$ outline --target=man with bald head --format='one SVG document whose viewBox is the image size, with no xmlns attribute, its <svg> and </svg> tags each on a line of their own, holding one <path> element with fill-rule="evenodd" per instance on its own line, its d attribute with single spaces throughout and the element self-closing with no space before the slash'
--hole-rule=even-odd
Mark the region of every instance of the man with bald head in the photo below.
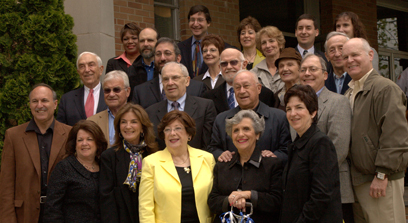
<svg viewBox="0 0 408 223">
<path fill-rule="evenodd" d="M 352 78 L 344 70 L 344 61 L 342 57 L 342 49 L 344 44 L 349 38 L 345 33 L 333 31 L 328 34 L 326 38 L 325 47 L 325 53 L 326 57 L 332 66 L 332 72 L 328 73 L 328 77 L 326 81 L 325 80 L 325 85 L 328 90 L 341 94 L 344 94 L 348 88 L 348 84 Z"/>
<path fill-rule="evenodd" d="M 238 102 L 235 98 L 234 90 L 232 86 L 234 78 L 238 71 L 246 68 L 247 62 L 245 59 L 243 54 L 239 50 L 232 48 L 228 48 L 223 50 L 220 56 L 220 63 L 221 71 L 222 75 L 226 82 L 218 87 L 204 93 L 203 97 L 209 99 L 213 100 L 218 114 L 238 106 Z M 261 88 L 261 92 L 259 95 L 259 99 L 268 106 L 273 107 L 275 102 L 274 96 L 272 91 L 267 88 L 262 86 Z"/>
<path fill-rule="evenodd" d="M 57 116 L 57 120 L 68 125 L 72 126 L 80 120 L 84 120 L 93 115 L 106 109 L 107 107 L 104 100 L 103 94 L 103 90 L 101 90 L 100 76 L 102 75 L 103 69 L 102 61 L 99 56 L 91 52 L 83 52 L 78 56 L 77 63 L 77 71 L 83 84 L 83 86 L 62 95 L 59 105 Z"/>
<path fill-rule="evenodd" d="M 238 106 L 232 109 L 219 114 L 217 116 L 213 127 L 211 140 L 208 151 L 213 153 L 214 157 L 219 161 L 223 162 L 230 161 L 233 155 L 237 150 L 233 144 L 232 140 L 227 134 L 225 130 L 225 120 L 231 118 L 242 109 L 252 109 L 265 119 L 265 130 L 256 145 L 263 150 L 262 152 L 263 156 L 271 156 L 280 158 L 284 164 L 287 160 L 287 144 L 291 141 L 288 122 L 285 113 L 281 110 L 274 108 L 268 106 L 259 100 L 259 94 L 261 93 L 262 85 L 258 82 L 258 78 L 256 74 L 250 71 L 244 70 L 240 70 L 234 77 L 232 85 Z"/>
<path fill-rule="evenodd" d="M 351 126 L 351 146 L 350 150 L 352 183 L 356 197 L 356 202 L 353 207 L 355 222 L 393 223 L 406 221 L 403 196 L 404 192 L 404 173 L 408 163 L 408 129 L 405 117 L 407 99 L 405 95 L 394 82 L 380 75 L 373 67 L 372 62 L 374 53 L 367 41 L 361 38 L 354 38 L 347 41 L 343 46 L 342 55 L 345 62 L 345 70 L 352 79 L 349 84 L 349 90 L 344 94 L 349 98 L 353 115 Z"/>
<path fill-rule="evenodd" d="M 190 77 L 187 69 L 184 65 L 177 62 L 167 62 L 162 69 L 162 77 L 163 89 L 166 95 L 166 100 L 161 101 L 147 108 L 146 110 L 152 123 L 153 123 L 156 134 L 158 137 L 157 126 L 161 121 L 165 114 L 173 110 L 178 110 L 186 112 L 189 115 L 195 120 L 196 128 L 196 135 L 187 143 L 194 148 L 206 149 L 210 140 L 212 127 L 216 114 L 213 102 L 210 100 L 190 95 L 187 92 L 187 88 L 190 84 Z M 160 149 L 164 149 L 165 147 L 163 140 L 158 140 Z"/>
</svg>

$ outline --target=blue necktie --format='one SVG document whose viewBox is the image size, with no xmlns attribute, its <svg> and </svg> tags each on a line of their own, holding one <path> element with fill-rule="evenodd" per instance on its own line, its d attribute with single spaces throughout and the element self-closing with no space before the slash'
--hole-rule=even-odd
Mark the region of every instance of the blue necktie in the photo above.
<svg viewBox="0 0 408 223">
<path fill-rule="evenodd" d="M 229 96 L 227 100 L 228 104 L 230 109 L 235 108 L 234 92 L 234 89 L 231 87 L 229 90 Z"/>
</svg>

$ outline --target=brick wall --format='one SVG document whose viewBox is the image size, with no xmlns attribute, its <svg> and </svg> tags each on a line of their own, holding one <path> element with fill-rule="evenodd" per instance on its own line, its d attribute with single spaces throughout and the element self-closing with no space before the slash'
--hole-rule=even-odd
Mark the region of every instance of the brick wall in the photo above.
<svg viewBox="0 0 408 223">
<path fill-rule="evenodd" d="M 321 24 L 322 34 L 327 35 L 331 31 L 333 31 L 333 23 L 336 16 L 342 12 L 347 11 L 352 11 L 358 15 L 365 26 L 367 33 L 368 40 L 371 46 L 378 51 L 377 32 L 377 11 L 376 0 L 327 0 L 323 1 L 320 1 L 321 15 Z"/>
<path fill-rule="evenodd" d="M 239 17 L 239 0 L 179 0 L 180 17 L 181 39 L 182 40 L 189 38 L 192 34 L 188 26 L 188 22 L 187 17 L 189 10 L 192 6 L 200 4 L 205 5 L 209 9 L 212 20 L 212 22 L 209 28 L 209 33 L 217 34 L 221 36 L 225 41 L 234 46 L 239 47 L 239 44 L 237 38 L 236 29 L 240 22 Z"/>
<path fill-rule="evenodd" d="M 120 30 L 123 28 L 124 24 L 131 22 L 135 22 L 142 28 L 150 27 L 154 27 L 154 0 L 114 0 L 114 7 L 115 41 L 115 54 L 118 55 L 122 54 L 124 51 L 120 37 Z"/>
</svg>

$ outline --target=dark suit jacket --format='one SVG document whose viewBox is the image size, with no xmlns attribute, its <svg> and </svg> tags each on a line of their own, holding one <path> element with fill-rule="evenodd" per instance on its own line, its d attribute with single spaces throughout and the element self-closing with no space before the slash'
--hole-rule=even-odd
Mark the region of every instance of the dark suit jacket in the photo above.
<svg viewBox="0 0 408 223">
<path fill-rule="evenodd" d="M 78 122 L 78 121 L 87 119 L 84 106 L 84 86 L 76 89 L 62 95 L 59 105 L 57 116 L 57 120 L 62 123 L 72 126 Z M 98 107 L 96 113 L 98 113 L 108 108 L 104 100 L 104 95 L 103 90 L 101 85 Z"/>
<path fill-rule="evenodd" d="M 102 223 L 138 223 L 139 219 L 138 202 L 139 186 L 138 184 L 136 192 L 132 192 L 129 188 L 129 186 L 123 184 L 127 177 L 129 168 L 130 158 L 129 153 L 122 149 L 115 151 L 116 147 L 111 147 L 102 153 L 101 158 L 99 183 L 100 193 L 100 197 L 101 219 Z M 143 158 L 150 154 L 146 149 L 142 156 Z"/>
<path fill-rule="evenodd" d="M 0 177 L 0 222 L 14 223 L 17 222 L 38 222 L 40 211 L 41 169 L 40 152 L 38 144 L 37 135 L 34 131 L 30 132 L 25 131 L 29 123 L 28 122 L 21 125 L 11 128 L 6 131 L 2 157 Z M 62 158 L 65 153 L 65 146 L 71 127 L 62 123 L 55 121 L 53 136 L 49 160 L 47 179 L 50 179 L 50 175 L 56 165 Z"/>
<path fill-rule="evenodd" d="M 109 73 L 110 71 L 117 70 L 121 70 L 125 72 L 126 73 L 128 73 L 130 66 L 128 69 L 127 64 L 122 58 L 116 59 L 119 56 L 116 56 L 108 60 L 107 65 L 105 71 L 105 73 Z M 136 59 L 133 64 L 138 60 Z"/>
<path fill-rule="evenodd" d="M 335 80 L 333 74 L 333 72 L 332 72 L 328 74 L 328 77 L 325 83 L 326 88 L 333 92 L 337 93 L 337 89 L 335 84 Z M 351 77 L 346 73 L 345 79 L 343 85 L 343 86 L 340 93 L 343 95 L 349 88 L 348 84 L 351 80 Z"/>
<path fill-rule="evenodd" d="M 281 110 L 269 107 L 265 103 L 260 102 L 256 111 L 258 114 L 263 116 L 265 120 L 265 130 L 257 143 L 257 147 L 263 150 L 269 150 L 275 153 L 276 156 L 286 163 L 287 159 L 287 146 L 291 141 L 289 126 L 285 113 Z M 232 141 L 231 137 L 228 136 L 225 129 L 225 120 L 232 117 L 242 109 L 238 106 L 235 108 L 218 114 L 214 123 L 212 133 L 210 145 L 208 147 L 208 151 L 212 153 L 217 160 L 221 153 L 227 150 L 232 151 L 237 151 L 237 150 Z"/>
<path fill-rule="evenodd" d="M 192 35 L 191 37 L 177 44 L 181 52 L 181 61 L 180 63 L 184 64 L 187 68 L 191 78 L 194 78 L 194 73 L 192 65 L 191 45 L 192 43 Z M 203 62 L 201 67 L 199 71 L 199 75 L 202 74 L 204 74 L 208 69 L 207 65 Z M 225 49 L 228 48 L 236 48 L 236 47 L 229 45 L 231 44 L 225 43 L 224 45 Z"/>
<path fill-rule="evenodd" d="M 217 113 L 218 114 L 219 114 L 230 109 L 227 100 L 226 87 L 226 83 L 212 90 L 205 92 L 202 97 L 205 98 L 213 100 Z M 270 107 L 274 107 L 275 102 L 275 98 L 273 92 L 269 89 L 263 86 L 262 87 L 261 92 L 259 95 L 259 100 L 264 103 Z"/>
<path fill-rule="evenodd" d="M 196 128 L 196 135 L 187 143 L 192 147 L 201 149 L 205 150 L 209 144 L 211 136 L 211 132 L 214 120 L 216 116 L 215 108 L 213 102 L 210 100 L 198 97 L 192 96 L 187 93 L 184 111 L 189 115 L 195 120 Z M 147 112 L 151 121 L 154 125 L 156 136 L 158 136 L 157 127 L 161 121 L 163 117 L 167 112 L 167 100 L 164 100 L 153 105 L 146 109 L 146 113 Z M 163 140 L 159 140 L 159 148 L 163 149 L 166 147 Z"/>
<path fill-rule="evenodd" d="M 132 99 L 133 103 L 141 105 L 145 109 L 154 104 L 162 101 L 160 89 L 159 77 L 155 77 L 155 78 L 142 84 L 135 87 Z M 206 88 L 203 82 L 192 80 L 190 80 L 190 84 L 186 90 L 188 95 L 201 97 L 206 90 Z"/>
<path fill-rule="evenodd" d="M 193 80 L 195 80 L 203 82 L 205 84 L 207 91 L 213 89 L 211 83 L 211 78 L 208 77 L 203 80 L 203 78 L 204 74 L 200 74 L 200 75 L 193 78 Z M 222 78 L 222 76 L 218 76 L 220 77 L 218 78 L 216 83 L 215 84 L 214 89 L 220 86 L 225 83 L 225 79 Z"/>
</svg>

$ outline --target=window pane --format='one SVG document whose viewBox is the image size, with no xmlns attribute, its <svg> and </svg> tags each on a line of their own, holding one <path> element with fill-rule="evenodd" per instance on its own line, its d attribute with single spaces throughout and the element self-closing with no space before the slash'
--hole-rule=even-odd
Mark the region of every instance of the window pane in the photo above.
<svg viewBox="0 0 408 223">
<path fill-rule="evenodd" d="M 154 0 L 154 2 L 164 3 L 169 4 L 173 4 L 173 0 Z"/>
<path fill-rule="evenodd" d="M 379 55 L 379 73 L 383 76 L 387 78 L 391 77 L 390 76 L 390 58 L 387 56 Z"/>
<path fill-rule="evenodd" d="M 401 74 L 408 66 L 408 59 L 400 58 L 394 58 L 394 68 L 396 81 L 398 79 Z"/>
<path fill-rule="evenodd" d="M 377 19 L 378 39 L 379 47 L 382 47 L 402 51 L 408 51 L 408 13 L 406 12 L 396 10 L 378 6 L 377 9 Z"/>
<path fill-rule="evenodd" d="M 155 14 L 155 26 L 158 31 L 162 37 L 168 37 L 173 39 L 175 38 L 174 33 L 174 27 L 173 18 L 174 14 L 172 9 L 164 7 L 159 6 L 155 6 L 154 10 Z"/>
</svg>

